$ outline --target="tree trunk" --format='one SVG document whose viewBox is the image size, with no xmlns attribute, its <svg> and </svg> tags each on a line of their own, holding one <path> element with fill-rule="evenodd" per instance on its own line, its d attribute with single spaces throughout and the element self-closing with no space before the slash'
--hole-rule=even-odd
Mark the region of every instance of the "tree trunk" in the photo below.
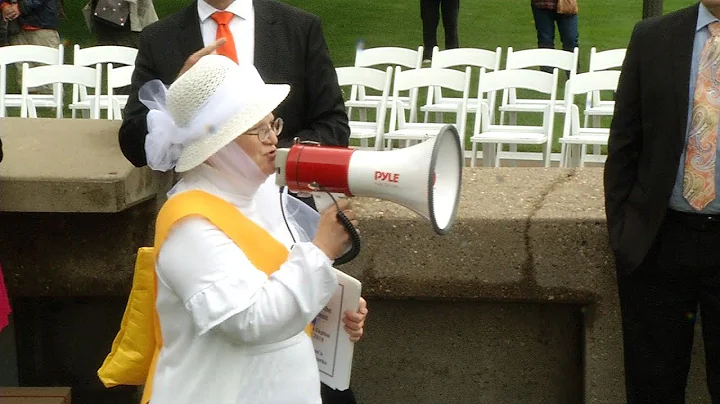
<svg viewBox="0 0 720 404">
<path fill-rule="evenodd" d="M 663 11 L 663 0 L 643 0 L 643 13 L 642 17 L 645 18 L 662 15 Z"/>
</svg>

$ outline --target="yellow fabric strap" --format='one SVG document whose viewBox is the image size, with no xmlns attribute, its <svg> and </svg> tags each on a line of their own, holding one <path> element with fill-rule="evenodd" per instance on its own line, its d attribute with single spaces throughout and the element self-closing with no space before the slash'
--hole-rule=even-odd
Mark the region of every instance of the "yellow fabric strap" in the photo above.
<svg viewBox="0 0 720 404">
<path fill-rule="evenodd" d="M 218 197 L 202 191 L 194 190 L 181 193 L 172 197 L 164 204 L 157 217 L 154 247 L 156 255 L 166 238 L 172 226 L 179 221 L 191 216 L 197 216 L 205 218 L 222 231 L 240 248 L 254 266 L 264 272 L 269 276 L 281 266 L 288 259 L 289 251 L 285 246 L 274 238 L 265 230 L 249 219 L 230 203 Z M 156 363 L 162 343 L 161 329 L 157 312 L 154 312 L 154 326 L 156 346 L 141 402 L 146 404 L 151 396 L 152 386 Z M 312 324 L 309 324 L 305 331 L 310 337 L 312 334 Z M 157 278 L 155 278 L 155 292 L 154 301 L 157 297 Z"/>
</svg>

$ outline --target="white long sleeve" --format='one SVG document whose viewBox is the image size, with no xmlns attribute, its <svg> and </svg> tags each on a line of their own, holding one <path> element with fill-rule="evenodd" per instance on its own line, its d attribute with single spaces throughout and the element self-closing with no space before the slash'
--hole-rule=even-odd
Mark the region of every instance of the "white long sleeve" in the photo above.
<svg viewBox="0 0 720 404">
<path fill-rule="evenodd" d="M 329 300 L 337 286 L 337 279 L 329 258 L 311 243 L 298 243 L 291 249 L 288 261 L 269 277 L 252 265 L 246 256 L 223 232 L 202 218 L 190 218 L 176 224 L 160 250 L 157 267 L 159 279 L 183 301 L 197 328 L 198 335 L 202 335 L 214 329 L 232 342 L 245 344 L 270 343 L 284 340 L 302 331 Z"/>
</svg>

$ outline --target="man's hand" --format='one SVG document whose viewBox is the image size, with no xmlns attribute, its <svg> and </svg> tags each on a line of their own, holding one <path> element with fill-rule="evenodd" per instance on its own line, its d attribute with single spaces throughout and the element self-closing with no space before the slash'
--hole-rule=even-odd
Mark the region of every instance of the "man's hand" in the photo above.
<svg viewBox="0 0 720 404">
<path fill-rule="evenodd" d="M 356 312 L 346 311 L 344 319 L 344 328 L 350 336 L 350 340 L 354 342 L 359 341 L 363 334 L 364 322 L 368 313 L 367 302 L 361 296 L 358 311 Z"/>
<path fill-rule="evenodd" d="M 226 38 L 221 38 L 213 43 L 201 49 L 189 56 L 179 73 L 178 76 L 179 77 L 192 67 L 195 64 L 204 56 L 212 54 L 221 46 L 226 42 Z"/>
<path fill-rule="evenodd" d="M 5 20 L 13 20 L 20 16 L 20 13 L 19 8 L 17 3 L 13 4 L 7 4 L 2 7 L 2 15 Z"/>
</svg>

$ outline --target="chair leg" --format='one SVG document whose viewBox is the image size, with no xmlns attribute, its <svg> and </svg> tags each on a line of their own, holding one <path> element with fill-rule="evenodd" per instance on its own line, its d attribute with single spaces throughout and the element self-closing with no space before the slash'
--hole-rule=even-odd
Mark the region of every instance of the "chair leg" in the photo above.
<svg viewBox="0 0 720 404">
<path fill-rule="evenodd" d="M 567 166 L 567 160 L 566 162 L 567 156 L 567 144 L 565 143 L 561 143 L 561 150 L 559 166 L 561 168 L 566 168 Z"/>
<path fill-rule="evenodd" d="M 425 111 L 424 116 L 424 123 L 428 123 L 429 116 L 429 112 L 427 111 Z"/>
<path fill-rule="evenodd" d="M 477 154 L 477 143 L 475 142 L 471 142 L 472 144 L 471 158 L 470 167 L 474 167 L 476 166 Z"/>
<path fill-rule="evenodd" d="M 580 158 L 578 166 L 582 168 L 584 165 L 585 158 L 587 154 L 587 145 L 581 145 Z"/>
<path fill-rule="evenodd" d="M 495 147 L 494 160 L 494 167 L 500 167 L 500 155 L 502 151 L 502 144 L 498 143 L 496 149 Z"/>
</svg>

